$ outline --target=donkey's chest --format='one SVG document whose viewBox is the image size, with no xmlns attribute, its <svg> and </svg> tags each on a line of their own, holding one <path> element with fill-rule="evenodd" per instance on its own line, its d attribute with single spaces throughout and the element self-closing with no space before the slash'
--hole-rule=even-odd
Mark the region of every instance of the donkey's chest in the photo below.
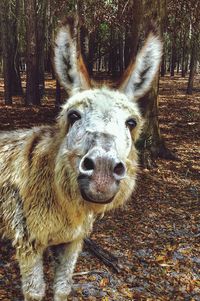
<svg viewBox="0 0 200 301">
<path fill-rule="evenodd" d="M 56 229 L 48 234 L 47 241 L 47 246 L 54 245 L 70 242 L 75 240 L 84 238 L 86 234 L 86 230 L 84 226 L 81 224 L 79 225 L 74 226 L 76 227 L 65 226 L 61 227 L 57 232 Z"/>
<path fill-rule="evenodd" d="M 64 218 L 49 220 L 48 226 L 46 227 L 46 231 L 43 232 L 40 238 L 40 241 L 44 241 L 42 242 L 47 246 L 60 244 L 70 242 L 75 240 L 82 239 L 92 230 L 93 220 L 93 214 L 87 214 L 89 215 L 81 216 L 77 219 L 69 218 Z"/>
</svg>

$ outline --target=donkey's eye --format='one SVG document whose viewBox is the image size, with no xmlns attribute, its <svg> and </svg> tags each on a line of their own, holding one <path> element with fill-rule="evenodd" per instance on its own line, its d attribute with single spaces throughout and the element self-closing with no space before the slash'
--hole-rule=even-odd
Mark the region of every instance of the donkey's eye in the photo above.
<svg viewBox="0 0 200 301">
<path fill-rule="evenodd" d="M 131 118 L 126 121 L 126 125 L 130 130 L 134 129 L 137 125 L 137 123 L 135 119 Z"/>
<path fill-rule="evenodd" d="M 79 112 L 74 110 L 72 110 L 68 112 L 68 117 L 69 123 L 71 126 L 77 121 L 81 119 L 81 116 Z"/>
</svg>

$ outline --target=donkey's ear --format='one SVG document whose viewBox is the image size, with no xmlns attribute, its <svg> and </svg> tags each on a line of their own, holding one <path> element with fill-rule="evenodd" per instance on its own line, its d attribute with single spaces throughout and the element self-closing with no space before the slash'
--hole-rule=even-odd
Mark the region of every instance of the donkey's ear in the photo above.
<svg viewBox="0 0 200 301">
<path fill-rule="evenodd" d="M 139 53 L 136 58 L 135 63 L 131 62 L 124 74 L 124 75 L 120 83 L 119 89 L 123 91 L 128 97 L 135 100 L 143 96 L 150 88 L 152 82 L 158 70 L 160 64 L 162 53 L 162 44 L 159 38 L 152 33 L 150 33 L 145 44 Z"/>
<path fill-rule="evenodd" d="M 77 32 L 78 26 L 78 20 L 73 17 L 68 17 L 62 24 L 58 32 L 55 40 L 54 57 L 54 65 L 56 74 L 58 79 L 60 83 L 67 91 L 71 95 L 81 90 L 90 88 L 90 82 L 87 70 L 83 61 L 80 51 L 78 48 L 78 36 Z"/>
</svg>

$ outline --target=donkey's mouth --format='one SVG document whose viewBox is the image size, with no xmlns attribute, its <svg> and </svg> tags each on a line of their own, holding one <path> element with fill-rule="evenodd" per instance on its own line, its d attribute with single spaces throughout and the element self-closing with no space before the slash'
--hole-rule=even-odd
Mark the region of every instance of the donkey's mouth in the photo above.
<svg viewBox="0 0 200 301">
<path fill-rule="evenodd" d="M 81 195 L 84 200 L 88 202 L 99 204 L 107 204 L 112 202 L 118 190 L 118 185 L 115 183 L 110 183 L 109 187 L 105 183 L 105 190 L 100 192 L 100 191 L 97 190 L 96 187 L 95 183 L 91 178 L 84 175 L 79 175 L 77 181 L 78 179 L 78 183 Z"/>
<path fill-rule="evenodd" d="M 111 198 L 106 200 L 104 199 L 94 199 L 89 195 L 82 189 L 80 189 L 81 195 L 84 200 L 88 202 L 99 204 L 106 204 L 111 203 L 114 197 L 114 196 Z"/>
</svg>

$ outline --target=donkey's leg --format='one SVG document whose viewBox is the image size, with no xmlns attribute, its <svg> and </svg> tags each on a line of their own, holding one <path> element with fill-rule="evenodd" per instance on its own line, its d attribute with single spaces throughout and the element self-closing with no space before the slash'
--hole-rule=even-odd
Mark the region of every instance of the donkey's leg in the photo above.
<svg viewBox="0 0 200 301">
<path fill-rule="evenodd" d="M 55 252 L 56 257 L 55 258 L 55 269 L 54 290 L 54 301 L 66 301 L 69 294 L 71 290 L 72 280 L 72 276 L 77 259 L 82 247 L 82 240 L 77 240 L 68 244 L 64 244 L 56 247 Z"/>
<path fill-rule="evenodd" d="M 45 295 L 45 283 L 43 277 L 43 249 L 40 253 L 34 254 L 34 253 L 24 256 L 17 256 L 19 262 L 22 279 L 22 287 L 24 295 L 25 301 L 41 301 Z"/>
</svg>

